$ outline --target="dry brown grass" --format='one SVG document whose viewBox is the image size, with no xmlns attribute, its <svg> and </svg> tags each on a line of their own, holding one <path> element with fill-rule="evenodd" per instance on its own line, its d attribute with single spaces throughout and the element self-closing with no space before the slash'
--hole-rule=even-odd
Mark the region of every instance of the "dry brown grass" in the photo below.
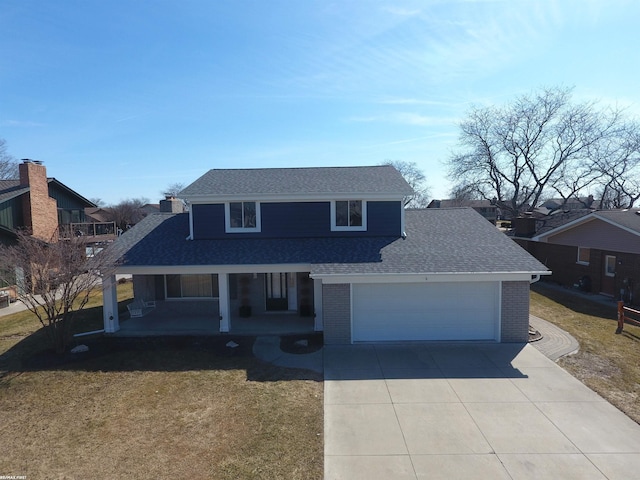
<svg viewBox="0 0 640 480">
<path fill-rule="evenodd" d="M 637 422 L 640 423 L 640 327 L 625 325 L 623 334 L 615 335 L 617 314 L 614 302 L 609 306 L 596 303 L 570 292 L 541 286 L 534 286 L 531 296 L 531 313 L 553 323 L 570 333 L 579 341 L 580 349 L 577 354 L 562 358 L 558 363 Z"/>
<path fill-rule="evenodd" d="M 83 360 L 52 366 L 45 364 L 51 357 L 38 353 L 47 343 L 32 315 L 22 314 L 0 318 L 0 468 L 1 475 L 25 475 L 29 478 L 112 478 L 321 479 L 323 471 L 323 417 L 321 377 L 307 372 L 266 365 L 253 358 L 246 344 L 231 352 L 216 340 L 182 340 L 92 341 L 92 354 Z M 87 311 L 87 318 L 76 329 L 83 331 L 94 329 L 92 311 Z M 123 290 L 118 298 L 127 298 Z"/>
</svg>

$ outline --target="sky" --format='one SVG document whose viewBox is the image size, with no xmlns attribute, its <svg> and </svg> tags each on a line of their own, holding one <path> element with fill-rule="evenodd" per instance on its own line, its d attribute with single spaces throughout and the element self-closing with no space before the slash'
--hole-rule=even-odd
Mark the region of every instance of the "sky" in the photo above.
<svg viewBox="0 0 640 480">
<path fill-rule="evenodd" d="M 136 197 L 156 203 L 171 184 L 188 185 L 210 169 L 376 165 L 391 160 L 414 162 L 425 173 L 433 198 L 447 198 L 452 185 L 444 164 L 457 144 L 460 123 L 472 106 L 502 104 L 546 86 L 573 87 L 573 101 L 593 100 L 626 108 L 630 116 L 640 115 L 640 2 L 636 0 L 429 0 L 414 1 L 332 0 L 0 0 L 0 133 L 13 157 L 44 161 L 48 174 L 89 199 L 100 199 L 105 206 Z"/>
</svg>

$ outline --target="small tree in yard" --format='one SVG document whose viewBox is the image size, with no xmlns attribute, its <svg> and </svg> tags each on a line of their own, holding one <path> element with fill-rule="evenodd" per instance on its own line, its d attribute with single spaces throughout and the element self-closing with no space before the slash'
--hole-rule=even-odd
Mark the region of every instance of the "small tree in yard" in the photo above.
<svg viewBox="0 0 640 480">
<path fill-rule="evenodd" d="M 17 287 L 19 300 L 35 315 L 46 330 L 56 353 L 63 353 L 68 345 L 71 334 L 71 327 L 76 314 L 86 306 L 90 298 L 91 293 L 101 285 L 101 275 L 109 274 L 114 267 L 106 255 L 99 254 L 87 259 L 85 251 L 86 246 L 81 236 L 70 240 L 45 242 L 30 235 L 24 231 L 18 231 L 17 236 L 17 244 L 10 246 L 0 246 L 0 283 L 14 283 Z"/>
</svg>

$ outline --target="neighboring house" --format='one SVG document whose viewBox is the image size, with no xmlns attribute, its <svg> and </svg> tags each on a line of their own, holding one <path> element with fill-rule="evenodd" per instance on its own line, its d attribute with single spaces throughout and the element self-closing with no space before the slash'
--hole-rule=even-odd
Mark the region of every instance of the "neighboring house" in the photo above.
<svg viewBox="0 0 640 480">
<path fill-rule="evenodd" d="M 58 234 L 62 238 L 77 235 L 95 236 L 108 233 L 107 226 L 99 227 L 96 234 L 95 225 L 89 228 L 85 215 L 85 208 L 96 206 L 90 201 L 54 178 L 47 178 L 45 165 L 38 161 L 24 160 L 19 166 L 19 179 L 9 180 L 0 180 L 0 242 L 6 244 L 15 242 L 17 229 L 28 228 L 34 236 L 49 241 Z M 110 234 L 114 233 L 112 223 Z"/>
<path fill-rule="evenodd" d="M 571 286 L 577 285 L 586 290 L 632 301 L 640 295 L 640 251 L 640 213 L 636 210 L 604 210 L 602 211 L 582 211 L 568 212 L 556 217 L 558 224 L 550 228 L 548 224 L 534 230 L 521 229 L 521 235 L 516 234 L 516 241 L 554 272 L 549 279 L 564 285 Z"/>
<path fill-rule="evenodd" d="M 501 212 L 499 208 L 488 200 L 474 200 L 452 199 L 445 200 L 432 200 L 426 208 L 447 208 L 470 207 L 480 214 L 486 219 L 494 224 L 500 217 Z"/>
<path fill-rule="evenodd" d="M 159 204 L 151 204 L 147 203 L 141 207 L 140 208 L 143 217 L 145 217 L 150 214 L 160 213 L 160 208 Z"/>
<path fill-rule="evenodd" d="M 537 210 L 543 213 L 549 213 L 560 210 L 567 212 L 567 211 L 590 209 L 594 204 L 594 197 L 591 194 L 587 197 L 572 197 L 567 199 L 557 198 L 547 199 Z"/>
<path fill-rule="evenodd" d="M 183 190 L 180 197 L 188 202 L 189 212 L 150 215 L 122 236 L 106 251 L 119 261 L 116 273 L 133 274 L 136 302 L 153 301 L 158 308 L 174 308 L 174 319 L 187 323 L 189 316 L 206 314 L 217 332 L 237 332 L 251 316 L 260 319 L 262 332 L 274 331 L 282 318 L 308 323 L 310 331 L 323 331 L 325 344 L 377 341 L 434 340 L 485 340 L 520 343 L 528 340 L 529 284 L 548 271 L 545 267 L 470 208 L 404 210 L 403 199 L 413 191 L 397 170 L 390 166 L 360 167 L 211 170 Z M 105 332 L 112 333 L 120 330 L 115 276 L 103 279 Z M 151 334 L 155 324 L 149 320 L 148 327 Z"/>
</svg>

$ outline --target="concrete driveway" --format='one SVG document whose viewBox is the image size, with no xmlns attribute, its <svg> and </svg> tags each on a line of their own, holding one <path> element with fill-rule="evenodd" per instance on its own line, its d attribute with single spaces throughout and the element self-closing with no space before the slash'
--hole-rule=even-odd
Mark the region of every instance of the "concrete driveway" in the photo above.
<svg viewBox="0 0 640 480">
<path fill-rule="evenodd" d="M 325 479 L 448 479 L 631 479 L 640 476 L 640 426 L 529 345 L 469 344 L 409 344 L 377 346 L 372 345 L 330 346 L 324 348 L 325 388 Z"/>
</svg>

